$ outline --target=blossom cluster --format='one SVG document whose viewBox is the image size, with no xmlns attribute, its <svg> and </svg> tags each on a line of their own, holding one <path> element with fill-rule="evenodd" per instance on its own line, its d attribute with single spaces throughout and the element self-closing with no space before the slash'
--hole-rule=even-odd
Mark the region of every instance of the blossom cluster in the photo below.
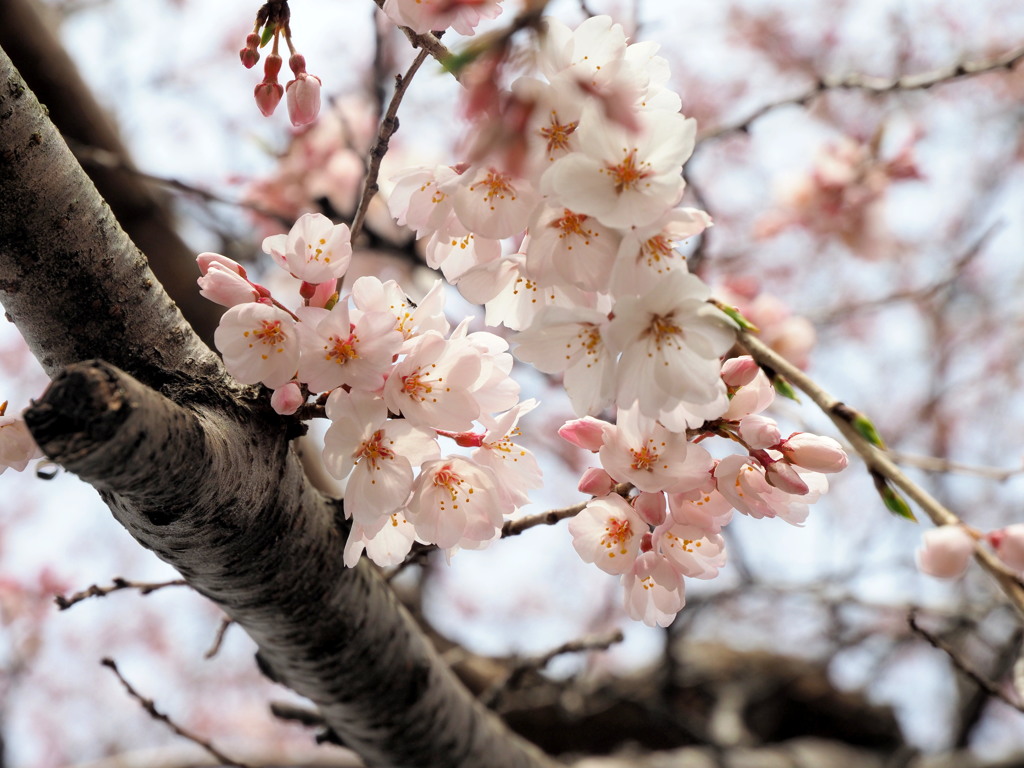
<svg viewBox="0 0 1024 768">
<path fill-rule="evenodd" d="M 301 216 L 289 233 L 265 238 L 262 249 L 293 278 L 302 305 L 290 310 L 276 300 L 268 289 L 250 280 L 242 266 L 219 254 L 205 253 L 199 256 L 201 294 L 227 307 L 214 337 L 229 372 L 243 384 L 262 384 L 274 390 L 270 403 L 280 414 L 295 414 L 311 394 L 322 393 L 329 425 L 322 457 L 330 474 L 347 482 L 345 513 L 353 522 L 345 553 L 346 564 L 355 564 L 363 550 L 379 565 L 400 564 L 416 540 L 448 550 L 478 548 L 499 537 L 504 518 L 528 501 L 527 491 L 540 486 L 540 470 L 532 454 L 516 442 L 520 418 L 535 406 L 535 401 L 519 401 L 519 386 L 509 376 L 513 362 L 504 339 L 487 332 L 470 332 L 467 321 L 452 329 L 444 313 L 441 281 L 415 306 L 395 282 L 364 276 L 354 282 L 350 295 L 340 299 L 336 287 L 348 268 L 352 253 L 349 228 L 316 213 Z M 439 440 L 442 436 L 473 450 L 469 455 L 442 455 Z"/>
<path fill-rule="evenodd" d="M 578 418 L 565 424 L 559 433 L 576 446 L 599 454 L 602 467 L 586 471 L 579 488 L 594 497 L 569 526 L 579 556 L 622 579 L 628 615 L 651 625 L 667 625 L 684 605 L 684 578 L 712 578 L 726 561 L 721 531 L 735 510 L 754 518 L 777 517 L 798 526 L 828 485 L 825 474 L 845 468 L 847 455 L 833 439 L 800 433 L 784 437 L 775 422 L 761 413 L 775 396 L 768 378 L 749 356 L 724 361 L 735 342 L 735 324 L 710 301 L 710 289 L 687 265 L 677 246 L 712 224 L 707 213 L 683 206 L 683 166 L 695 146 L 695 122 L 681 115 L 681 97 L 667 88 L 668 66 L 653 43 L 629 44 L 622 28 L 606 16 L 594 16 L 573 30 L 554 20 L 544 19 L 536 59 L 539 77 L 521 76 L 500 92 L 493 79 L 469 76 L 468 112 L 475 125 L 466 163 L 411 169 L 398 176 L 388 204 L 397 221 L 413 229 L 422 240 L 426 260 L 472 302 L 484 305 L 487 323 L 516 331 L 514 355 L 545 373 L 560 375 Z M 715 460 L 700 442 L 715 435 L 742 445 L 746 453 Z M 492 75 L 502 70 L 492 57 L 480 64 Z M 613 421 L 596 418 L 615 409 Z"/>
</svg>

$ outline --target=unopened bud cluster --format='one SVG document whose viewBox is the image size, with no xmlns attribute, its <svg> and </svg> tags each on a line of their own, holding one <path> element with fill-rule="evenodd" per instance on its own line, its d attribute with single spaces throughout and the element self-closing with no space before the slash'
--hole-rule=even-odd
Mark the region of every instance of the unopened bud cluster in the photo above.
<svg viewBox="0 0 1024 768">
<path fill-rule="evenodd" d="M 259 48 L 269 39 L 273 40 L 272 51 L 264 60 L 264 78 L 253 90 L 256 103 L 264 117 L 272 115 L 283 97 L 287 94 L 287 103 L 290 120 L 297 128 L 315 121 L 320 109 L 320 78 L 307 72 L 305 58 L 295 50 L 288 22 L 289 16 L 287 2 L 276 4 L 268 3 L 258 12 L 253 32 L 247 35 L 245 47 L 240 50 L 240 59 L 246 68 L 253 68 L 260 60 Z M 283 37 L 290 52 L 288 63 L 293 76 L 286 86 L 281 85 L 278 78 L 284 62 L 279 52 L 279 44 Z"/>
</svg>

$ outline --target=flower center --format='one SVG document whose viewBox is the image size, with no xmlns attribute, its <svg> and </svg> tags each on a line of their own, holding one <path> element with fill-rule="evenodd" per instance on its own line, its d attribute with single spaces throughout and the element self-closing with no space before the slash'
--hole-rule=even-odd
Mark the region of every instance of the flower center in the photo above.
<svg viewBox="0 0 1024 768">
<path fill-rule="evenodd" d="M 355 463 L 358 463 L 361 459 L 366 459 L 372 468 L 376 469 L 378 460 L 389 460 L 394 458 L 394 452 L 383 444 L 384 440 L 384 433 L 382 429 L 379 429 L 368 439 L 362 442 L 354 455 Z M 375 479 L 370 481 L 375 483 Z"/>
<path fill-rule="evenodd" d="M 655 464 L 660 456 L 655 449 L 648 445 L 644 445 L 640 450 L 629 449 L 633 456 L 632 469 L 640 471 L 652 471 Z"/>
<path fill-rule="evenodd" d="M 327 244 L 325 238 L 320 238 L 316 244 L 311 243 L 307 243 L 307 250 L 306 263 L 320 262 L 322 257 L 324 264 L 330 264 L 331 260 L 331 256 L 330 251 L 324 251 L 322 247 Z"/>
<path fill-rule="evenodd" d="M 329 337 L 329 341 L 333 342 L 333 346 L 325 346 L 326 354 L 324 359 L 331 360 L 342 366 L 349 360 L 358 359 L 359 355 L 356 346 L 359 340 L 355 334 L 351 334 L 348 338 Z"/>
<path fill-rule="evenodd" d="M 644 168 L 644 162 L 638 168 L 636 157 L 636 148 L 626 153 L 621 163 L 614 166 L 606 166 L 612 177 L 616 193 L 620 195 L 627 190 L 637 190 L 641 180 L 652 175 L 651 171 Z"/>
<path fill-rule="evenodd" d="M 281 320 L 276 320 L 272 321 L 262 320 L 259 327 L 252 330 L 252 334 L 263 344 L 269 346 L 277 346 L 284 343 L 287 338 L 287 336 L 281 327 Z M 244 334 L 248 335 L 249 331 Z"/>
<path fill-rule="evenodd" d="M 564 151 L 568 149 L 569 138 L 578 126 L 578 121 L 562 124 L 558 122 L 557 112 L 552 110 L 550 118 L 550 125 L 539 129 L 540 135 L 545 139 L 547 152 L 550 160 L 554 159 L 553 155 L 557 151 Z"/>
<path fill-rule="evenodd" d="M 633 534 L 629 520 L 625 519 L 610 518 L 605 527 L 605 533 L 602 539 L 602 543 L 608 550 L 618 546 L 619 554 L 626 554 L 627 550 L 626 545 L 632 539 Z M 608 557 L 614 557 L 616 553 L 610 552 Z"/>
<path fill-rule="evenodd" d="M 510 184 L 512 176 L 491 170 L 482 181 L 470 185 L 469 189 L 471 192 L 475 191 L 479 188 L 485 188 L 484 200 L 491 203 L 496 199 L 503 200 L 508 196 L 515 201 L 515 188 Z M 490 208 L 494 210 L 493 203 Z"/>
</svg>

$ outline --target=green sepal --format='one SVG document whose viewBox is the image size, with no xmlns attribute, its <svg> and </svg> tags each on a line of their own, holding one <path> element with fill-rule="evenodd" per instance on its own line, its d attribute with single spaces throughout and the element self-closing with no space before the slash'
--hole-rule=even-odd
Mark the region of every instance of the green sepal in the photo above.
<svg viewBox="0 0 1024 768">
<path fill-rule="evenodd" d="M 737 308 L 728 305 L 722 302 L 715 302 L 715 306 L 719 309 L 737 324 L 737 326 L 743 330 L 757 333 L 760 329 L 746 318 L 742 314 Z"/>
<path fill-rule="evenodd" d="M 800 399 L 797 392 L 789 382 L 785 378 L 780 375 L 776 375 L 772 381 L 773 386 L 777 393 L 782 396 L 799 403 Z"/>
<path fill-rule="evenodd" d="M 442 63 L 443 69 L 456 77 L 460 75 L 463 69 L 477 59 L 484 51 L 483 46 L 469 46 L 463 51 L 449 55 Z"/>
<path fill-rule="evenodd" d="M 329 311 L 333 309 L 339 301 L 340 296 L 338 292 L 334 292 L 328 299 L 325 303 L 324 308 Z"/>
<path fill-rule="evenodd" d="M 885 449 L 885 445 L 877 430 L 871 421 L 861 413 L 857 413 L 851 421 L 852 426 L 860 435 L 874 445 L 879 448 Z"/>
<path fill-rule="evenodd" d="M 885 479 L 879 475 L 874 475 L 873 479 L 877 490 L 887 509 L 893 514 L 899 517 L 909 520 L 917 523 L 917 519 L 908 503 L 897 491 L 893 489 Z"/>
<path fill-rule="evenodd" d="M 265 47 L 273 37 L 276 30 L 276 25 L 271 24 L 267 24 L 263 29 L 259 48 Z"/>
</svg>

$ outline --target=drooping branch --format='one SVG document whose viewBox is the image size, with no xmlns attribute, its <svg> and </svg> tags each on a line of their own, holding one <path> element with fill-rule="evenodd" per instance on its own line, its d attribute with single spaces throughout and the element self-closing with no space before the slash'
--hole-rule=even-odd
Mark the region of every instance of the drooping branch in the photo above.
<svg viewBox="0 0 1024 768">
<path fill-rule="evenodd" d="M 25 417 L 45 454 L 96 487 L 114 515 L 133 537 L 177 569 L 192 587 L 216 603 L 257 642 L 263 672 L 314 701 L 332 731 L 370 765 L 541 768 L 552 765 L 538 750 L 514 736 L 461 686 L 376 571 L 367 562 L 352 570 L 343 566 L 344 525 L 338 504 L 312 488 L 290 443 L 297 424 L 274 414 L 257 388 L 240 386 L 227 377 L 217 357 L 198 340 L 122 231 L 7 58 L 0 51 L 0 301 L 55 381 Z"/>
</svg>

